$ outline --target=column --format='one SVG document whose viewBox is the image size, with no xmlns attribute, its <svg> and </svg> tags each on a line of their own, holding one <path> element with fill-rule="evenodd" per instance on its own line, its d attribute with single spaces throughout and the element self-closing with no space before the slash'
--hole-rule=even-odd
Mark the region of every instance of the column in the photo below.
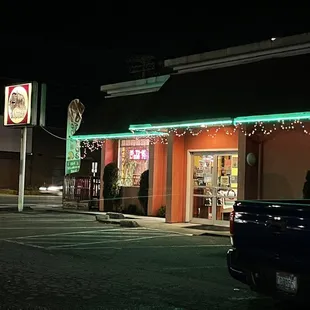
<svg viewBox="0 0 310 310">
<path fill-rule="evenodd" d="M 166 222 L 170 223 L 185 222 L 186 191 L 186 159 L 184 145 L 184 137 L 177 137 L 171 134 L 168 139 L 167 156 L 167 176 L 166 185 L 167 189 L 166 208 Z"/>
<path fill-rule="evenodd" d="M 105 163 L 105 142 L 102 146 L 101 151 L 101 155 L 100 176 L 100 194 L 99 207 L 99 211 L 103 212 L 104 210 L 103 190 L 103 178 Z"/>
<path fill-rule="evenodd" d="M 113 162 L 117 163 L 118 151 L 118 140 L 106 140 L 102 147 L 101 152 L 101 161 L 100 182 L 100 196 L 99 209 L 100 211 L 104 211 L 104 205 L 103 186 L 103 181 L 104 167 L 108 164 L 112 162 Z"/>
<path fill-rule="evenodd" d="M 241 132 L 239 132 L 238 141 L 238 200 L 251 199 L 258 199 L 260 196 L 260 185 L 259 187 L 260 179 L 259 166 L 261 166 L 261 159 L 259 155 L 260 145 L 261 145 L 259 141 L 255 136 L 251 137 L 247 136 Z M 253 165 L 249 165 L 247 162 L 247 156 L 251 153 L 255 154 L 256 159 L 256 163 Z"/>
<path fill-rule="evenodd" d="M 150 145 L 149 154 L 150 154 L 149 161 L 149 188 L 148 211 L 148 215 L 156 216 L 158 211 L 161 206 L 166 206 L 166 180 L 167 158 L 167 145 L 159 143 L 154 145 Z"/>
</svg>

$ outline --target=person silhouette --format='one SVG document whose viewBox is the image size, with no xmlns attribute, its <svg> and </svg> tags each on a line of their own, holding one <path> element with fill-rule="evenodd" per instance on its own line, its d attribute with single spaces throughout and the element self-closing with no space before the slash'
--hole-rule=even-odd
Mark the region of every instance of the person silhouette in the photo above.
<svg viewBox="0 0 310 310">
<path fill-rule="evenodd" d="M 303 187 L 303 199 L 309 199 L 310 201 L 310 170 L 308 170 L 306 176 L 306 180 Z"/>
</svg>

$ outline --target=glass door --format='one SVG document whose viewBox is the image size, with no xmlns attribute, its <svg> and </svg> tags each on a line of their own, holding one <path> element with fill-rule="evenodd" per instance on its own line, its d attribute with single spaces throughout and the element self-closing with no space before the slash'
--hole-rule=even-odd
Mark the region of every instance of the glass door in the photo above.
<svg viewBox="0 0 310 310">
<path fill-rule="evenodd" d="M 199 154 L 194 153 L 192 156 L 193 175 L 192 184 L 193 193 L 192 204 L 192 218 L 199 219 L 204 219 L 212 221 L 213 217 L 212 207 L 214 204 L 214 199 L 216 198 L 216 194 L 214 190 L 215 182 L 214 176 L 215 166 L 215 156 L 211 154 Z"/>
<path fill-rule="evenodd" d="M 192 153 L 192 195 L 191 212 L 192 220 L 198 222 L 203 222 L 207 224 L 220 224 L 227 225 L 229 222 L 229 215 L 232 209 L 233 204 L 237 197 L 238 156 L 237 153 L 219 153 L 206 152 L 202 153 Z"/>
<path fill-rule="evenodd" d="M 233 209 L 233 204 L 237 198 L 238 172 L 238 155 L 233 153 L 229 154 L 216 154 L 217 165 L 216 166 L 217 170 L 215 171 L 216 175 L 216 187 L 217 197 L 215 210 L 216 214 L 215 223 L 220 224 L 229 225 L 229 217 L 230 213 Z"/>
</svg>

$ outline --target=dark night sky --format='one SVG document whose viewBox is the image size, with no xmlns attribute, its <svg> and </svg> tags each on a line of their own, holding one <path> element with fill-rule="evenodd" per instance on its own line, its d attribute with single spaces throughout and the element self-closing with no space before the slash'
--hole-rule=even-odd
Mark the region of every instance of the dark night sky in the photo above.
<svg viewBox="0 0 310 310">
<path fill-rule="evenodd" d="M 10 83 L 16 79 L 35 80 L 48 83 L 48 125 L 64 126 L 67 106 L 71 99 L 79 96 L 89 110 L 100 100 L 99 85 L 121 81 L 129 77 L 126 61 L 130 56 L 140 54 L 150 54 L 159 59 L 170 58 L 268 39 L 273 36 L 283 36 L 309 31 L 307 11 L 303 8 L 262 9 L 258 10 L 253 7 L 249 9 L 235 7 L 223 9 L 208 6 L 202 7 L 201 3 L 177 7 L 159 2 L 147 5 L 141 3 L 134 6 L 125 4 L 108 7 L 103 1 L 88 7 L 84 2 L 82 7 L 68 4 L 68 8 L 58 7 L 53 1 L 53 6 L 33 7 L 8 8 L 1 4 L 0 9 L 12 12 L 0 20 L 0 37 L 3 43 L 1 51 L 0 81 L 3 85 Z"/>
</svg>

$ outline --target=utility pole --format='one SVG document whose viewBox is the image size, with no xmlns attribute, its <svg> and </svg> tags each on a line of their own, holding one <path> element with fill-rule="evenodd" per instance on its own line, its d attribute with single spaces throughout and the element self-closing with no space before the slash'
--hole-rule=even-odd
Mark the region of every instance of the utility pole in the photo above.
<svg viewBox="0 0 310 310">
<path fill-rule="evenodd" d="M 25 178 L 26 157 L 27 139 L 27 128 L 26 126 L 22 128 L 21 129 L 21 136 L 20 155 L 20 162 L 19 181 L 19 185 L 18 204 L 18 211 L 21 212 L 23 211 L 24 203 L 24 198 Z"/>
</svg>

